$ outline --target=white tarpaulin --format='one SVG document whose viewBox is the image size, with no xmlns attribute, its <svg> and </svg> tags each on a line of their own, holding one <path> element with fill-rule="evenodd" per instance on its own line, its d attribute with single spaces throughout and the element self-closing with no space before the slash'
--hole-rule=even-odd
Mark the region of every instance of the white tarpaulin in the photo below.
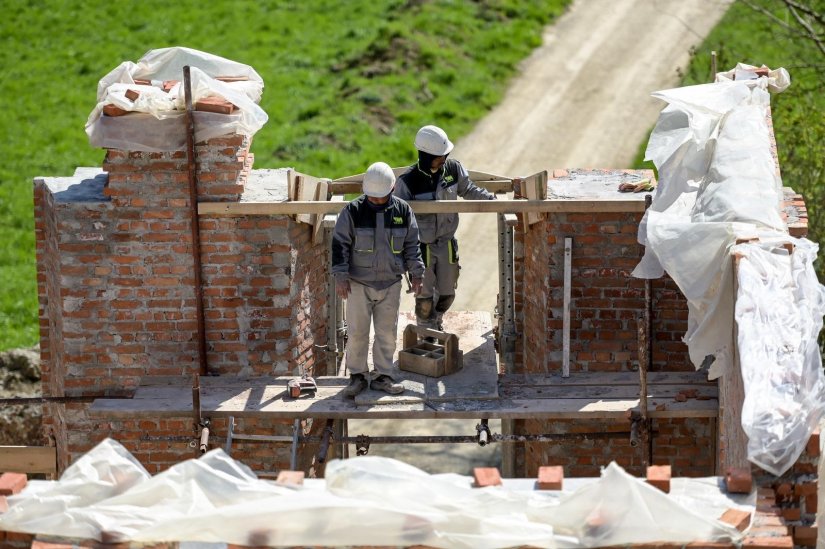
<svg viewBox="0 0 825 549">
<path fill-rule="evenodd" d="M 805 239 L 788 238 L 771 241 L 766 235 L 759 243 L 737 245 L 734 249 L 739 258 L 736 312 L 739 357 L 745 392 L 742 413 L 742 426 L 748 437 L 748 456 L 751 461 L 775 475 L 781 475 L 795 463 L 822 417 L 825 406 L 825 380 L 817 338 L 823 324 L 822 319 L 825 312 L 825 288 L 818 282 L 812 265 L 818 249 L 817 245 Z M 795 253 L 791 254 L 782 245 L 787 242 L 793 244 Z"/>
<path fill-rule="evenodd" d="M 424 545 L 442 548 L 492 549 L 525 545 L 544 548 L 581 548 L 644 542 L 739 541 L 743 534 L 717 519 L 727 507 L 753 511 L 754 494 L 733 499 L 719 490 L 720 479 L 673 479 L 674 494 L 668 495 L 630 475 L 614 463 L 605 468 L 602 476 L 571 491 L 534 491 L 531 484 L 518 490 L 505 487 L 472 488 L 472 478 L 453 474 L 432 475 L 393 459 L 367 456 L 329 462 L 325 480 L 308 479 L 303 488 L 293 488 L 258 479 L 249 469 L 217 449 L 197 459 L 187 460 L 153 477 L 119 444 L 109 438 L 82 457 L 57 481 L 31 481 L 21 494 L 8 498 L 9 510 L 0 516 L 0 530 L 88 539 L 128 540 L 138 542 L 180 541 L 285 546 L 379 545 L 384 546 Z"/>
<path fill-rule="evenodd" d="M 159 152 L 183 149 L 186 143 L 184 118 L 185 112 L 185 99 L 183 89 L 183 66 L 190 66 L 190 71 L 193 103 L 208 97 L 223 98 L 238 107 L 231 115 L 197 111 L 194 113 L 196 142 L 232 133 L 253 135 L 268 121 L 268 116 L 258 105 L 263 89 L 263 80 L 252 67 L 207 53 L 183 47 L 174 47 L 148 51 L 137 63 L 124 62 L 101 79 L 98 86 L 97 103 L 86 122 L 86 131 L 92 146 L 98 147 Z M 133 114 L 126 116 L 103 116 L 104 105 L 113 105 Z M 164 81 L 180 81 L 167 92 L 160 87 Z M 125 96 L 129 89 L 140 94 L 134 101 Z M 246 80 L 223 82 L 216 77 L 246 78 Z M 136 84 L 135 80 L 150 81 L 150 84 Z"/>
<path fill-rule="evenodd" d="M 639 226 L 639 242 L 645 246 L 645 255 L 632 274 L 641 278 L 659 278 L 666 271 L 686 297 L 689 312 L 687 332 L 684 337 L 694 367 L 708 366 L 710 380 L 728 373 L 736 344 L 747 396 L 741 422 L 749 438 L 748 459 L 777 474 L 793 464 L 825 405 L 821 391 L 822 375 L 816 343 L 823 312 L 813 297 L 821 291 L 812 267 L 815 257 L 810 243 L 789 237 L 780 213 L 782 187 L 771 149 L 771 136 L 768 126 L 769 91 L 783 91 L 791 81 L 783 68 L 758 78 L 752 67 L 740 64 L 735 69 L 718 75 L 716 83 L 662 91 L 652 94 L 667 102 L 647 145 L 646 159 L 653 161 L 659 171 L 659 183 L 652 204 Z M 759 240 L 774 247 L 787 243 L 795 245 L 794 259 L 786 260 L 787 265 L 763 265 L 768 282 L 760 287 L 740 281 L 738 297 L 735 292 L 732 250 L 738 241 Z M 760 327 L 753 311 L 740 308 L 737 299 L 763 304 L 777 298 L 770 295 L 742 295 L 746 290 L 769 294 L 782 286 L 778 280 L 788 280 L 791 262 L 797 274 L 781 298 L 787 300 L 788 330 Z M 734 336 L 734 310 L 736 305 L 738 344 Z M 736 248 L 748 257 L 748 244 Z"/>
</svg>

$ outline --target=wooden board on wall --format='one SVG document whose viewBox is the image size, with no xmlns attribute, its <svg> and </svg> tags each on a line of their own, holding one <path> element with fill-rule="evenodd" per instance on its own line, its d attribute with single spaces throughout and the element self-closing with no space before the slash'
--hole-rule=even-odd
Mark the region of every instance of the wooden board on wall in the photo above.
<svg viewBox="0 0 825 549">
<path fill-rule="evenodd" d="M 318 183 L 323 179 L 301 173 L 293 170 L 288 170 L 288 195 L 291 201 L 296 201 L 300 202 L 316 200 Z M 303 213 L 299 213 L 295 215 L 296 221 L 308 224 L 314 224 L 314 219 L 313 214 Z"/>
<path fill-rule="evenodd" d="M 547 200 L 547 186 L 548 174 L 546 170 L 534 174 L 522 179 L 521 186 L 521 191 L 524 197 L 530 200 Z M 525 228 L 526 231 L 530 226 L 544 218 L 544 214 L 540 212 L 528 212 L 526 215 L 527 222 Z"/>
<path fill-rule="evenodd" d="M 313 226 L 313 244 L 317 245 L 321 243 L 323 239 L 323 223 L 325 215 L 323 214 L 311 214 Z M 319 181 L 316 188 L 315 199 L 317 201 L 328 201 L 328 191 L 329 181 L 324 179 Z"/>
</svg>

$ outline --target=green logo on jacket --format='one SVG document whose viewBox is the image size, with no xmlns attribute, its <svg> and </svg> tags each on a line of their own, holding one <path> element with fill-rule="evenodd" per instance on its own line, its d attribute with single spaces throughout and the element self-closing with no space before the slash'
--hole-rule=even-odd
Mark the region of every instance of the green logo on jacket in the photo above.
<svg viewBox="0 0 825 549">
<path fill-rule="evenodd" d="M 447 174 L 444 178 L 444 181 L 447 183 L 451 183 L 454 179 L 454 178 L 451 174 Z"/>
</svg>

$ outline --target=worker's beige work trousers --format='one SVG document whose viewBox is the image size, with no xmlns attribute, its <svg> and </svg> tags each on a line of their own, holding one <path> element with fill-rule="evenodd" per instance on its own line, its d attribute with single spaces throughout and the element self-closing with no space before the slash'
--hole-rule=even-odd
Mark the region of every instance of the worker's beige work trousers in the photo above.
<svg viewBox="0 0 825 549">
<path fill-rule="evenodd" d="M 346 302 L 346 316 L 348 337 L 346 345 L 346 361 L 348 370 L 352 374 L 359 373 L 367 375 L 369 370 L 367 362 L 369 345 L 370 325 L 374 326 L 374 339 L 372 348 L 374 376 L 387 375 L 396 379 L 397 373 L 393 366 L 393 359 L 396 347 L 396 340 L 401 284 L 400 280 L 388 288 L 379 290 L 358 283 L 350 280 L 351 291 Z"/>
</svg>

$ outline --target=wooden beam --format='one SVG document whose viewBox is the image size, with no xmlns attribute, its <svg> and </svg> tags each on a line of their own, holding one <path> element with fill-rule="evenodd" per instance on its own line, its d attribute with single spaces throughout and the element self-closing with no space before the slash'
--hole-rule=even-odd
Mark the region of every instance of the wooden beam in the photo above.
<svg viewBox="0 0 825 549">
<path fill-rule="evenodd" d="M 361 182 L 347 181 L 336 181 L 330 183 L 330 191 L 334 194 L 362 194 L 362 186 Z M 473 181 L 476 185 L 494 193 L 505 193 L 513 191 L 512 180 L 495 180 L 493 181 Z"/>
<path fill-rule="evenodd" d="M 545 200 L 514 200 L 501 199 L 497 200 L 410 201 L 414 213 L 515 213 L 534 212 L 557 213 L 593 213 L 597 212 L 620 213 L 640 213 L 644 211 L 644 202 L 640 200 L 549 199 Z M 339 202 L 317 201 L 294 201 L 290 202 L 202 202 L 198 204 L 198 214 L 205 216 L 255 216 L 309 214 L 338 214 L 343 206 Z"/>
<path fill-rule="evenodd" d="M 57 469 L 56 448 L 45 446 L 0 446 L 0 471 L 7 472 L 26 473 L 35 474 L 33 473 L 56 475 Z"/>
<path fill-rule="evenodd" d="M 723 475 L 730 469 L 751 467 L 747 457 L 747 447 L 748 439 L 742 427 L 742 408 L 745 394 L 738 349 L 738 338 L 736 322 L 732 322 L 733 328 L 731 345 L 733 350 L 731 362 L 726 372 L 719 379 L 719 414 L 717 434 L 717 452 L 716 475 Z M 732 258 L 734 271 L 732 285 L 730 289 L 733 293 L 735 302 L 738 290 L 739 257 Z"/>
<path fill-rule="evenodd" d="M 570 315 L 572 258 L 572 238 L 566 237 L 564 241 L 563 309 L 562 360 L 562 376 L 566 378 L 570 376 Z"/>
</svg>

